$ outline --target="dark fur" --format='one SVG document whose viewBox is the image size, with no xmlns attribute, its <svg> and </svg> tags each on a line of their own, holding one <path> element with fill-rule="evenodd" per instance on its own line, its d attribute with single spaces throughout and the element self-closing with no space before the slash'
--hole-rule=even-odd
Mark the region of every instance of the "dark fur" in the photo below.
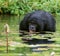
<svg viewBox="0 0 60 56">
<path fill-rule="evenodd" d="M 49 13 L 41 10 L 39 10 L 26 14 L 24 18 L 21 22 L 19 28 L 19 30 L 28 31 L 29 31 L 29 23 L 32 23 L 33 20 L 33 23 L 37 25 L 36 30 L 36 32 L 43 32 L 44 31 L 55 32 L 56 28 L 55 30 L 56 27 L 55 26 L 56 22 L 53 16 Z"/>
</svg>

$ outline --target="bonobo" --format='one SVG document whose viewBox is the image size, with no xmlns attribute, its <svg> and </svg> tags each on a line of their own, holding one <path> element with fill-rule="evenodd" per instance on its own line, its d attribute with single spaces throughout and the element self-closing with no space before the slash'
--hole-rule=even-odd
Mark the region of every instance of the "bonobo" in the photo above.
<svg viewBox="0 0 60 56">
<path fill-rule="evenodd" d="M 36 10 L 36 11 L 29 13 L 26 14 L 21 22 L 20 21 L 19 28 L 19 32 L 20 30 L 29 32 L 30 31 L 36 32 L 40 32 L 40 33 L 48 31 L 49 32 L 55 32 L 56 28 L 56 22 L 53 16 L 49 13 L 45 11 L 41 10 Z"/>
</svg>

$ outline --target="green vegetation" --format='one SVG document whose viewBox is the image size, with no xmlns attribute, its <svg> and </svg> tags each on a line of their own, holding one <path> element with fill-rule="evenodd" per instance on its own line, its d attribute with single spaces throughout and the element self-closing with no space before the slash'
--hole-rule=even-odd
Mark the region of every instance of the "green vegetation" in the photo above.
<svg viewBox="0 0 60 56">
<path fill-rule="evenodd" d="M 60 0 L 0 0 L 0 14 L 7 14 L 11 14 L 11 16 L 9 15 L 2 15 L 4 16 L 1 15 L 0 18 L 0 56 L 50 56 L 50 54 L 53 50 L 54 51 L 56 52 L 55 56 L 60 56 Z M 27 14 L 25 13 L 30 12 L 36 10 L 41 10 L 39 9 L 47 11 L 57 16 L 55 16 L 56 22 L 56 32 L 54 33 L 54 37 L 56 38 L 53 38 L 56 42 L 52 44 L 39 44 L 41 47 L 41 45 L 44 46 L 49 46 L 50 48 L 46 51 L 40 52 L 38 53 L 32 52 L 31 48 L 28 47 L 29 45 L 23 43 L 22 39 L 21 41 L 21 36 L 20 38 L 18 32 L 19 34 L 19 23 L 22 19 L 24 14 Z M 6 53 L 6 36 L 4 30 L 4 26 L 6 22 L 7 22 L 10 27 L 10 32 L 8 36 L 8 38 L 9 46 L 8 47 L 9 51 L 10 52 Z M 40 38 L 40 35 L 35 35 L 32 37 L 36 38 Z M 14 15 L 20 15 L 20 17 L 16 16 L 12 16 Z M 46 36 L 50 36 L 52 35 L 48 35 Z"/>
<path fill-rule="evenodd" d="M 26 12 L 30 12 L 36 10 L 41 10 L 39 9 L 44 10 L 50 12 L 53 14 L 53 13 L 56 14 L 60 14 L 60 0 L 0 0 L 0 13 L 3 14 L 14 14 L 18 15 L 18 14 L 22 15 L 28 13 Z"/>
</svg>

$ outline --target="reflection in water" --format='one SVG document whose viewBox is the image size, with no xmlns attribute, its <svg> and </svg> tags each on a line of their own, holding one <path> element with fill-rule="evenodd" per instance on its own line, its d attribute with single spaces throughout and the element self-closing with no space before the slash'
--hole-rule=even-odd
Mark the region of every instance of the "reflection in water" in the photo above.
<svg viewBox="0 0 60 56">
<path fill-rule="evenodd" d="M 18 31 L 19 19 L 20 19 L 19 16 L 15 16 L 11 15 L 13 16 L 5 15 L 1 15 L 0 18 L 0 32 L 3 31 L 4 26 L 7 22 L 10 27 L 10 30 L 15 31 L 13 32 Z"/>
</svg>

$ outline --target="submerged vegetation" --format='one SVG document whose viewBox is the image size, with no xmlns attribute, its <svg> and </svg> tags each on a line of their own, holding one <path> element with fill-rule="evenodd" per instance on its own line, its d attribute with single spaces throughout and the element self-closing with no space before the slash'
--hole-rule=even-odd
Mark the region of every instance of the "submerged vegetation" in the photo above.
<svg viewBox="0 0 60 56">
<path fill-rule="evenodd" d="M 36 10 L 40 10 L 41 9 L 52 13 L 53 15 L 53 13 L 56 14 L 60 13 L 60 0 L 0 0 L 0 14 L 14 14 L 18 15 L 18 14 L 22 15 L 26 13 L 27 12 L 33 11 Z"/>
</svg>

